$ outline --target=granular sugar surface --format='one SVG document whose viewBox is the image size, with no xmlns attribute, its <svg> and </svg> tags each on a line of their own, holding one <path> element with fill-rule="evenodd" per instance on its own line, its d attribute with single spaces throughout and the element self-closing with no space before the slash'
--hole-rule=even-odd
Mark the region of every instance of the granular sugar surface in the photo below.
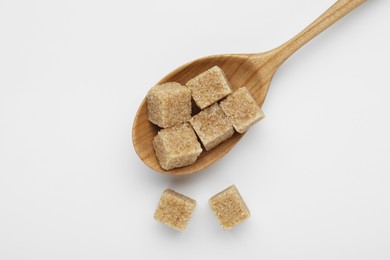
<svg viewBox="0 0 390 260">
<path fill-rule="evenodd" d="M 246 219 L 250 217 L 250 212 L 235 185 L 233 185 L 213 196 L 209 201 L 209 205 L 219 221 L 223 229 L 227 230 L 232 228 Z"/>
<path fill-rule="evenodd" d="M 232 125 L 227 118 L 225 114 L 222 110 L 218 104 L 214 104 L 193 117 L 190 121 L 190 123 L 199 137 L 205 148 L 208 151 L 232 136 L 234 132 Z"/>
<path fill-rule="evenodd" d="M 242 133 L 246 132 L 252 125 L 264 118 L 264 115 L 260 108 L 249 92 L 244 86 L 235 91 L 230 95 L 221 101 L 220 105 L 222 109 L 225 113 L 230 121 L 233 125 L 237 132 Z"/>
<path fill-rule="evenodd" d="M 157 157 L 161 167 L 166 170 L 189 165 L 195 162 L 198 156 L 202 151 L 201 145 L 198 141 L 195 133 L 189 123 L 184 123 L 184 124 L 160 130 L 157 135 L 154 139 L 153 144 Z"/>
<path fill-rule="evenodd" d="M 186 85 L 192 92 L 192 96 L 195 102 L 199 108 L 203 109 L 211 105 L 232 93 L 232 91 L 223 71 L 219 67 L 215 66 L 210 69 L 200 74 L 186 83 Z"/>
<path fill-rule="evenodd" d="M 163 84 L 154 86 L 154 87 L 148 91 L 147 99 L 148 119 L 153 123 L 163 128 L 169 127 L 188 121 L 191 117 L 191 91 L 186 87 L 178 83 L 174 82 L 169 82 Z"/>
<path fill-rule="evenodd" d="M 186 196 L 169 189 L 168 189 L 163 192 L 156 210 L 154 216 L 155 219 L 165 224 L 170 227 L 175 229 L 179 231 L 184 231 L 191 217 L 196 205 L 196 201 Z"/>
</svg>

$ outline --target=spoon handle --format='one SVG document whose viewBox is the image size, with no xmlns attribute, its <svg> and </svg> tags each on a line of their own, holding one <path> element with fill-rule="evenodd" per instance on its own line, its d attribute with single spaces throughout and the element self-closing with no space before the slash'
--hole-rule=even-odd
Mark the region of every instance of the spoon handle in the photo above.
<svg viewBox="0 0 390 260">
<path fill-rule="evenodd" d="M 270 53 L 273 57 L 274 62 L 272 62 L 275 70 L 278 67 L 290 56 L 294 53 L 305 44 L 325 30 L 347 14 L 353 10 L 361 4 L 367 0 L 339 0 L 334 4 L 320 16 L 312 23 L 301 32 L 291 39 L 282 45 L 270 51 Z"/>
</svg>

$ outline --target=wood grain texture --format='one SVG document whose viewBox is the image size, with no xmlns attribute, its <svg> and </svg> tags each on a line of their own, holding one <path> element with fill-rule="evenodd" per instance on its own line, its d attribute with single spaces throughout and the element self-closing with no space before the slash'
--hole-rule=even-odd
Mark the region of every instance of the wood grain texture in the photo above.
<svg viewBox="0 0 390 260">
<path fill-rule="evenodd" d="M 244 86 L 249 90 L 259 105 L 262 106 L 266 97 L 268 89 L 274 74 L 281 64 L 290 56 L 309 41 L 364 2 L 366 0 L 339 0 L 326 11 L 305 29 L 290 40 L 275 49 L 263 53 L 255 54 L 240 54 L 218 55 L 206 57 L 190 62 L 178 68 L 163 78 L 158 83 L 170 82 L 172 81 L 184 84 L 189 80 L 199 74 L 216 65 L 222 68 L 231 84 L 233 90 L 238 88 Z M 235 133 L 233 137 L 222 143 L 210 151 L 204 151 L 199 157 L 196 163 L 192 165 L 167 171 L 162 169 L 159 164 L 155 155 L 152 143 L 154 136 L 158 133 L 159 128 L 148 121 L 147 117 L 146 102 L 144 98 L 137 112 L 133 125 L 132 133 L 133 143 L 136 152 L 142 161 L 152 169 L 158 172 L 175 175 L 185 175 L 197 172 L 205 168 L 220 159 L 234 147 L 243 136 L 242 134 Z"/>
</svg>

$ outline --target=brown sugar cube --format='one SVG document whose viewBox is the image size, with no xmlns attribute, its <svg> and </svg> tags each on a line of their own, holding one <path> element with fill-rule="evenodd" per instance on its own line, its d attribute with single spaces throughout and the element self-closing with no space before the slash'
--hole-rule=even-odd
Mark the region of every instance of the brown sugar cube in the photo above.
<svg viewBox="0 0 390 260">
<path fill-rule="evenodd" d="M 250 217 L 250 212 L 234 184 L 226 189 L 220 192 L 214 196 L 209 200 L 209 205 L 219 221 L 223 229 L 226 230 L 230 229 L 244 220 Z"/>
<path fill-rule="evenodd" d="M 162 128 L 166 128 L 188 121 L 191 117 L 191 91 L 186 87 L 178 83 L 174 82 L 170 82 L 159 85 L 157 85 L 150 89 L 148 93 L 146 98 L 147 102 L 147 108 L 148 120 Z"/>
<path fill-rule="evenodd" d="M 190 123 L 203 144 L 206 150 L 208 151 L 232 136 L 234 132 L 234 130 L 231 124 L 222 110 L 218 104 L 215 104 L 207 108 L 191 118 Z"/>
<path fill-rule="evenodd" d="M 193 164 L 197 159 L 202 150 L 201 146 L 197 139 L 196 135 L 189 123 L 185 123 L 180 125 L 160 130 L 153 140 L 153 146 L 155 150 L 157 158 L 160 164 L 163 169 L 168 170 Z"/>
<path fill-rule="evenodd" d="M 259 106 L 245 87 L 242 87 L 235 91 L 230 95 L 226 98 L 220 102 L 220 106 L 233 126 L 237 132 L 242 133 L 246 132 L 251 126 L 265 117 Z"/>
<path fill-rule="evenodd" d="M 223 71 L 217 66 L 215 66 L 200 74 L 186 83 L 186 86 L 191 90 L 193 98 L 196 104 L 199 108 L 203 109 L 222 99 L 223 98 L 232 93 L 232 91 Z"/>
<path fill-rule="evenodd" d="M 154 214 L 154 218 L 164 224 L 179 231 L 184 231 L 194 210 L 196 205 L 196 201 L 184 195 L 178 193 L 170 189 L 166 189 L 163 193 L 161 197 L 158 205 L 156 210 Z"/>
</svg>

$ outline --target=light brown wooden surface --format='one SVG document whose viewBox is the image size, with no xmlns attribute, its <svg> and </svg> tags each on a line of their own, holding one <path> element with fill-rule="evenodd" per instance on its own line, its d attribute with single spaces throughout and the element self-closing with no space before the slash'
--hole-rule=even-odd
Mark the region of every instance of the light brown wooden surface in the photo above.
<svg viewBox="0 0 390 260">
<path fill-rule="evenodd" d="M 258 54 L 240 54 L 218 55 L 201 58 L 186 64 L 178 68 L 163 78 L 158 83 L 174 81 L 183 84 L 195 76 L 216 65 L 222 68 L 230 82 L 233 89 L 244 86 L 249 90 L 260 106 L 263 104 L 270 84 L 273 76 L 280 65 L 290 56 L 301 47 L 365 1 L 366 0 L 339 0 L 311 24 L 296 36 L 282 45 L 270 51 Z M 231 150 L 243 135 L 236 133 L 229 139 L 208 152 L 204 151 L 199 157 L 197 161 L 192 165 L 167 171 L 162 169 L 159 164 L 155 155 L 152 143 L 154 137 L 160 129 L 147 120 L 146 102 L 144 98 L 138 110 L 134 120 L 132 133 L 133 143 L 136 152 L 142 161 L 148 166 L 154 170 L 163 173 L 177 175 L 187 175 L 201 170 L 215 162 Z"/>
</svg>

